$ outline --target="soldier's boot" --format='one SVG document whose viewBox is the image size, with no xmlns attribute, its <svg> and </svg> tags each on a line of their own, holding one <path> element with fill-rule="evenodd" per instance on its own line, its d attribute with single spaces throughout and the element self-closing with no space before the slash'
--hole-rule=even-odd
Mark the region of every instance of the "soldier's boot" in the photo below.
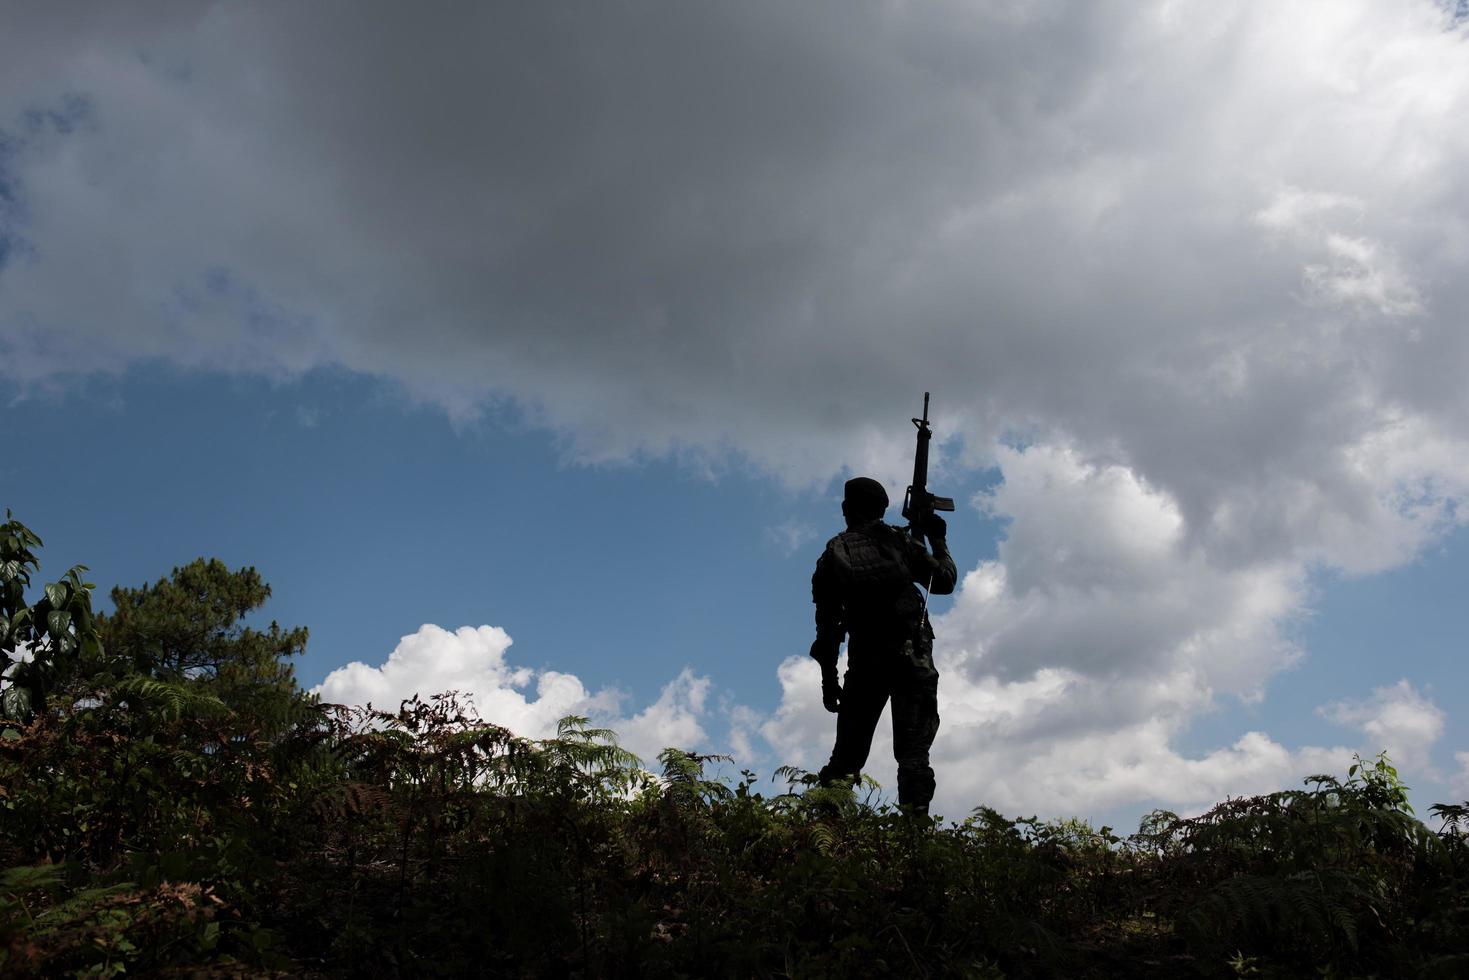
<svg viewBox="0 0 1469 980">
<path fill-rule="evenodd" d="M 818 772 L 818 784 L 823 786 L 834 785 L 845 785 L 854 789 L 860 783 L 860 773 L 853 773 L 843 772 L 829 763 Z"/>
<path fill-rule="evenodd" d="M 860 774 L 845 773 L 828 765 L 822 769 L 818 775 L 818 786 L 831 790 L 842 790 L 841 795 L 835 798 L 828 797 L 822 800 L 822 808 L 834 815 L 842 808 L 841 799 L 850 798 L 860 781 Z"/>
<path fill-rule="evenodd" d="M 935 776 L 933 770 L 925 760 L 900 759 L 898 770 L 898 799 L 901 807 L 926 814 L 935 791 Z"/>
</svg>

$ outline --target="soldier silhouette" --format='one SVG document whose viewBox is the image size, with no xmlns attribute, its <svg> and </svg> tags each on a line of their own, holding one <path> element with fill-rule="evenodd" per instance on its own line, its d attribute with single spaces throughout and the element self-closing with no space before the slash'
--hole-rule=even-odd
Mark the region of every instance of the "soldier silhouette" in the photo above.
<svg viewBox="0 0 1469 980">
<path fill-rule="evenodd" d="M 817 635 L 809 653 L 821 666 L 824 707 L 838 715 L 836 741 L 829 761 L 818 774 L 821 781 L 856 784 L 870 752 L 872 738 L 884 705 L 891 699 L 899 804 L 913 815 L 926 815 L 936 786 L 928 755 L 939 725 L 936 697 L 938 674 L 932 660 L 933 633 L 926 614 L 926 601 L 914 583 L 924 583 L 932 594 L 951 595 L 958 577 L 946 544 L 946 522 L 930 509 L 923 513 L 912 532 L 882 522 L 890 500 L 877 480 L 861 476 L 845 482 L 842 509 L 848 529 L 830 540 L 817 563 L 812 582 Z M 838 681 L 836 666 L 844 637 L 847 641 L 847 668 L 843 684 Z"/>
</svg>

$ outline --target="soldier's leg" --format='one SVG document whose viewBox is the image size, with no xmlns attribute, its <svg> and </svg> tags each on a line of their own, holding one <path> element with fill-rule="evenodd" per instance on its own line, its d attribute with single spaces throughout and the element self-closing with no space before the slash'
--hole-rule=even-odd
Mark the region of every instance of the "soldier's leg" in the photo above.
<svg viewBox="0 0 1469 980">
<path fill-rule="evenodd" d="M 838 715 L 836 741 L 829 761 L 818 774 L 822 784 L 831 781 L 846 781 L 855 785 L 868 757 L 875 728 L 888 698 L 887 686 L 875 671 L 849 669 L 844 676 L 843 691 Z"/>
<path fill-rule="evenodd" d="M 915 642 L 905 645 L 904 655 L 892 695 L 892 716 L 895 754 L 898 767 L 898 799 L 900 804 L 918 813 L 926 813 L 935 790 L 935 776 L 928 757 L 939 726 L 936 692 L 938 674 L 932 663 L 931 641 L 921 635 Z"/>
</svg>

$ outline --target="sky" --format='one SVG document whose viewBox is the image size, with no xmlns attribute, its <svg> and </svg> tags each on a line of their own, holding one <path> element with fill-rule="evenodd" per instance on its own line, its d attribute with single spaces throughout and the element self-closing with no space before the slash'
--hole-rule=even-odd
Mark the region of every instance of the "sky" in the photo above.
<svg viewBox="0 0 1469 980">
<path fill-rule="evenodd" d="M 476 4 L 4 3 L 0 54 L 0 503 L 44 537 L 47 575 L 83 561 L 102 590 L 152 581 L 199 555 L 257 567 L 275 591 L 263 615 L 312 630 L 298 676 L 329 701 L 391 705 L 417 691 L 466 691 L 486 718 L 539 738 L 567 713 L 590 715 L 651 763 L 665 745 L 726 754 L 757 772 L 823 763 L 834 731 L 811 660 L 810 567 L 839 522 L 841 480 L 871 474 L 901 495 L 923 391 L 934 395 L 933 488 L 958 500 L 949 535 L 962 583 L 933 604 L 940 691 L 936 811 L 960 819 L 976 806 L 1129 825 L 1154 806 L 1193 814 L 1226 797 L 1281 789 L 1386 749 L 1420 805 L 1469 797 L 1469 685 L 1461 669 L 1469 559 L 1469 304 L 1469 11 L 1441 2 L 837 2 Z M 890 791 L 896 783 L 884 720 L 869 772 Z"/>
</svg>

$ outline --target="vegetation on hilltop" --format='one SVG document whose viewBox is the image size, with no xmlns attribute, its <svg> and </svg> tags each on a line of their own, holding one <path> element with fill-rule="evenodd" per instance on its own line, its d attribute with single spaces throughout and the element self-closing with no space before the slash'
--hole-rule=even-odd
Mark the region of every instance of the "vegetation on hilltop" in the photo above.
<svg viewBox="0 0 1469 980">
<path fill-rule="evenodd" d="M 149 587 L 113 590 L 114 614 L 94 616 L 83 568 L 72 569 L 27 602 L 40 539 L 13 519 L 0 526 L 0 652 L 17 661 L 0 701 L 0 967 L 5 976 L 218 975 L 576 977 L 785 976 L 1404 977 L 1469 975 L 1469 804 L 1433 806 L 1434 831 L 1416 818 L 1386 757 L 1354 764 L 1343 779 L 1315 775 L 1300 789 L 1226 802 L 1192 820 L 1156 811 L 1128 838 L 1081 823 L 1010 819 L 983 806 L 958 824 L 920 823 L 789 770 L 790 792 L 762 796 L 750 772 L 734 784 L 705 777 L 708 758 L 668 749 L 656 778 L 586 719 L 566 718 L 554 739 L 526 740 L 476 717 L 451 694 L 407 702 L 391 713 L 321 704 L 298 688 L 288 660 L 305 646 L 306 630 L 242 625 L 271 593 L 253 570 L 195 561 Z"/>
</svg>

